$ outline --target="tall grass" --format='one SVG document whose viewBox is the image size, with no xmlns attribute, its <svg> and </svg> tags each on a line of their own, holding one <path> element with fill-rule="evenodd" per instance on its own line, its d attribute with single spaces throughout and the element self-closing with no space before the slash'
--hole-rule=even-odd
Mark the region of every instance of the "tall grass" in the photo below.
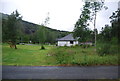
<svg viewBox="0 0 120 81">
<path fill-rule="evenodd" d="M 118 42 L 116 38 L 114 38 L 110 41 L 98 42 L 97 47 L 97 51 L 100 56 L 107 55 L 113 54 L 111 55 L 115 54 L 119 54 L 118 48 L 119 49 L 120 48 L 118 44 Z"/>
<path fill-rule="evenodd" d="M 54 48 L 54 52 L 51 53 L 51 54 L 53 53 L 54 58 L 56 58 L 57 64 L 65 64 L 78 65 L 82 65 L 80 66 L 87 65 L 117 65 L 118 63 L 118 59 L 117 54 L 112 55 L 100 56 L 94 51 L 94 47 L 85 48 L 85 49 L 79 46 L 75 46 L 77 47 L 62 47 Z"/>
</svg>

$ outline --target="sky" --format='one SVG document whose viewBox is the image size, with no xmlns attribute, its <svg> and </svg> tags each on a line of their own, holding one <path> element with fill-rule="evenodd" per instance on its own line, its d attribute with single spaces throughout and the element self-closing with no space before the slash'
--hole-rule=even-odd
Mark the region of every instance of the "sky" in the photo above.
<svg viewBox="0 0 120 81">
<path fill-rule="evenodd" d="M 81 10 L 83 6 L 84 2 L 84 0 L 0 0 L 0 12 L 4 13 L 5 14 L 11 14 L 13 11 L 18 10 L 19 14 L 20 13 L 22 17 L 23 15 L 23 20 L 31 22 L 37 24 L 41 24 L 46 20 L 44 19 L 48 16 L 50 17 L 49 24 L 47 26 L 51 28 L 60 30 L 69 31 L 73 31 L 74 27 L 74 25 L 79 18 L 80 14 L 81 14 Z M 112 12 L 116 11 L 118 7 L 118 1 L 120 0 L 106 0 L 105 3 L 105 5 L 109 8 L 106 10 L 103 9 L 103 10 L 97 13 L 97 17 L 96 26 L 99 32 L 101 29 L 101 28 L 105 26 L 105 24 L 109 24 L 110 26 L 110 20 L 109 18 L 112 14 Z M 93 30 L 93 23 L 91 23 L 89 27 L 89 28 Z M 48 14 L 49 11 L 49 16 Z"/>
</svg>

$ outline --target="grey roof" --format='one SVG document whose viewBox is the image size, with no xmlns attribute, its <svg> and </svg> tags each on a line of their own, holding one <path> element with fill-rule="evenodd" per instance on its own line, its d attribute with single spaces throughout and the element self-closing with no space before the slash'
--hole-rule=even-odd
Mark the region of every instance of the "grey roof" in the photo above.
<svg viewBox="0 0 120 81">
<path fill-rule="evenodd" d="M 75 41 L 79 38 L 75 39 L 73 36 L 73 34 L 68 34 L 68 35 L 62 38 L 56 40 L 59 41 Z"/>
</svg>

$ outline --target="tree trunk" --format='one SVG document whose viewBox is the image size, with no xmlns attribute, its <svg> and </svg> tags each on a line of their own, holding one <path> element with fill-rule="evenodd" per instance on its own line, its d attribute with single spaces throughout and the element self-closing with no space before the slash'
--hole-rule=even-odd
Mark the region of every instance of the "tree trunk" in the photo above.
<svg viewBox="0 0 120 81">
<path fill-rule="evenodd" d="M 15 46 L 15 49 L 17 49 L 16 43 L 14 46 Z"/>
<path fill-rule="evenodd" d="M 14 48 L 17 49 L 17 47 L 15 43 L 16 42 L 9 41 L 8 43 L 10 46 L 10 48 Z"/>
<path fill-rule="evenodd" d="M 96 15 L 97 15 L 95 10 L 95 16 L 94 23 L 94 27 L 95 39 L 95 52 L 96 50 Z"/>
</svg>

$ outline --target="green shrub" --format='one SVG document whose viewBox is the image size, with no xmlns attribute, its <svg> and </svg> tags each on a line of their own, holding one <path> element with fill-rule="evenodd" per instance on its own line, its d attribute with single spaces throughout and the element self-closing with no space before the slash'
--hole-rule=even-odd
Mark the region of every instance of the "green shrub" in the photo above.
<svg viewBox="0 0 120 81">
<path fill-rule="evenodd" d="M 104 44 L 100 46 L 99 47 L 97 50 L 98 54 L 101 56 L 108 54 L 110 54 L 110 44 Z"/>
<path fill-rule="evenodd" d="M 76 47 L 72 45 L 69 47 L 73 48 Z"/>
<path fill-rule="evenodd" d="M 57 64 L 71 64 L 71 63 L 74 58 L 73 59 L 73 54 L 70 53 L 64 50 L 69 49 L 65 47 L 61 47 L 59 48 L 54 50 L 55 53 L 53 54 L 55 54 L 54 57 L 55 59 L 56 57 Z"/>
<path fill-rule="evenodd" d="M 111 46 L 110 49 L 110 53 L 113 54 L 118 54 L 119 45 L 118 44 L 118 39 L 116 38 L 112 38 L 112 40 L 110 42 Z"/>
<path fill-rule="evenodd" d="M 83 45 L 84 44 L 80 44 L 81 48 Z"/>
<path fill-rule="evenodd" d="M 118 46 L 116 45 L 111 45 L 110 48 L 110 54 L 118 54 Z"/>
<path fill-rule="evenodd" d="M 88 44 L 87 47 L 88 48 L 91 46 Z"/>
<path fill-rule="evenodd" d="M 86 45 L 82 45 L 82 48 L 86 48 Z"/>
<path fill-rule="evenodd" d="M 65 47 L 67 47 L 66 43 L 64 46 Z"/>
<path fill-rule="evenodd" d="M 76 45 L 76 47 L 80 45 L 76 44 L 75 47 Z"/>
<path fill-rule="evenodd" d="M 89 44 L 86 44 L 82 45 L 82 48 L 89 48 L 91 46 Z"/>
<path fill-rule="evenodd" d="M 118 42 L 117 38 L 112 38 L 112 40 L 108 42 L 109 41 L 105 42 L 105 41 L 100 43 L 99 41 L 99 44 L 97 46 L 97 51 L 100 56 L 106 55 L 109 54 L 118 54 L 118 47 L 119 49 L 118 45 L 117 41 Z"/>
<path fill-rule="evenodd" d="M 41 49 L 42 50 L 46 49 L 45 48 L 42 44 Z"/>
</svg>

